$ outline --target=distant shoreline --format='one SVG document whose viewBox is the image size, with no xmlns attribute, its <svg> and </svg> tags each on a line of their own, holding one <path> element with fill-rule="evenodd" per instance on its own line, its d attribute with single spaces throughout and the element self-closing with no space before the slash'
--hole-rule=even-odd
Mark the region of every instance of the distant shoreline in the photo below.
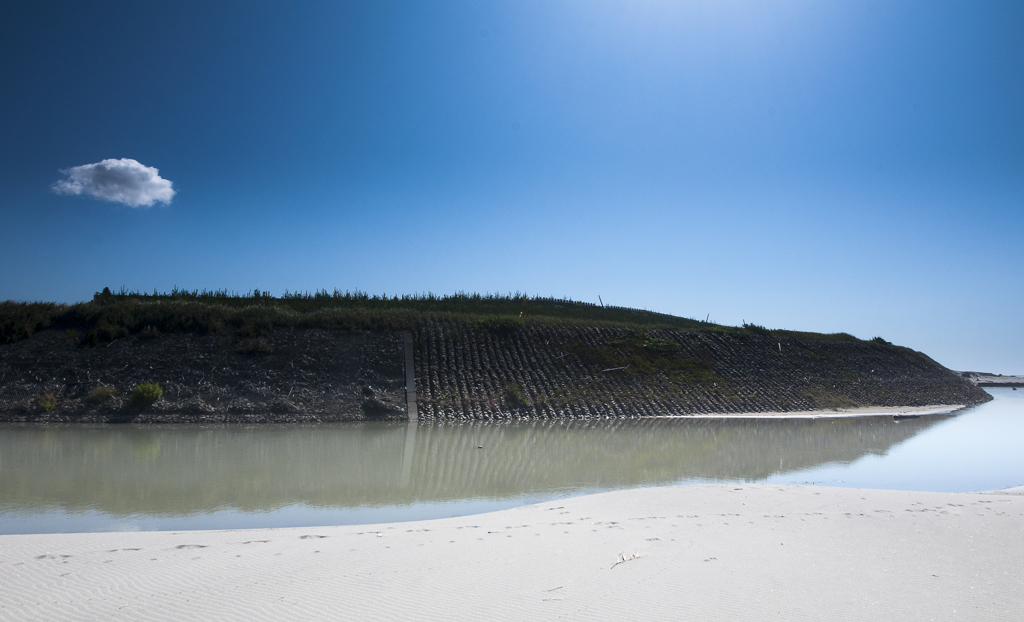
<svg viewBox="0 0 1024 622">
<path fill-rule="evenodd" d="M 1024 377 L 1020 376 L 1006 376 L 999 374 L 994 374 L 974 372 L 960 372 L 962 376 L 969 380 L 978 387 L 1006 387 L 1015 388 L 1024 387 Z"/>
</svg>

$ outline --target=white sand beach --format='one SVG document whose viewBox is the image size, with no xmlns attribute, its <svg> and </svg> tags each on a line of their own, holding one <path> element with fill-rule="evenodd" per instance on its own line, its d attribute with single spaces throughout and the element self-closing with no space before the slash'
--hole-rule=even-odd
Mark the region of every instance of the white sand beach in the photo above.
<svg viewBox="0 0 1024 622">
<path fill-rule="evenodd" d="M 376 525 L 218 531 L 16 535 L 0 536 L 0 620 L 443 620 L 518 619 L 623 620 L 1021 620 L 1024 604 L 1024 490 L 961 494 L 761 485 L 702 485 L 617 491 L 461 518 Z"/>
</svg>

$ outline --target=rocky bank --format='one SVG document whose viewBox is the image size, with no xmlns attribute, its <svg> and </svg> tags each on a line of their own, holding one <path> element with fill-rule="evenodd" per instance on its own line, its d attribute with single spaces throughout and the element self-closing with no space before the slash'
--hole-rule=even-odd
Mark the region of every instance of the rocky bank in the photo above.
<svg viewBox="0 0 1024 622">
<path fill-rule="evenodd" d="M 522 325 L 451 320 L 423 322 L 413 331 L 417 404 L 421 419 L 589 418 L 811 410 L 864 406 L 917 406 L 935 404 L 976 404 L 992 398 L 981 389 L 923 354 L 879 340 L 861 341 L 848 336 L 752 331 L 637 330 L 534 322 Z M 102 346 L 85 347 L 74 329 L 48 328 L 25 340 L 0 346 L 0 421 L 205 423 L 306 422 L 407 418 L 402 333 L 352 333 L 319 329 L 278 327 L 257 340 L 188 333 L 131 335 Z M 164 395 L 150 405 L 132 403 L 132 389 L 140 383 L 159 383 Z"/>
</svg>

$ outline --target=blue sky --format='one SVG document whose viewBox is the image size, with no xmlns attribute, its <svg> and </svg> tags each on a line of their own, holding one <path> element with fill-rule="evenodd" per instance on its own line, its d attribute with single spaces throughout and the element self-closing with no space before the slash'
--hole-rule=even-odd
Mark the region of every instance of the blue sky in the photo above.
<svg viewBox="0 0 1024 622">
<path fill-rule="evenodd" d="M 78 301 L 102 288 L 271 290 L 359 289 L 375 293 L 526 292 L 645 308 L 712 321 L 882 337 L 926 352 L 948 367 L 1024 374 L 1024 209 L 1024 2 L 543 1 L 433 2 L 8 3 L 0 29 L 0 219 L 0 299 Z M 53 190 L 69 169 L 121 157 L 135 160 L 174 185 L 172 200 L 139 207 Z"/>
</svg>

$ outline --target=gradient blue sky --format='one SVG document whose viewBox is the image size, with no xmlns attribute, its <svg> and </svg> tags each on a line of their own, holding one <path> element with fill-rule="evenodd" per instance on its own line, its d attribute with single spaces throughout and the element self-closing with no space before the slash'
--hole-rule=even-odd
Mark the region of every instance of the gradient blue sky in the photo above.
<svg viewBox="0 0 1024 622">
<path fill-rule="evenodd" d="M 247 2 L 7 2 L 0 25 L 0 236 L 0 299 L 78 301 L 102 288 L 271 290 L 360 289 L 373 293 L 526 292 L 644 308 L 717 322 L 877 336 L 921 350 L 949 367 L 1024 374 L 1024 2 L 767 1 Z M 108 158 L 134 158 L 174 183 L 172 204 L 140 209 L 51 191 L 62 170 Z"/>
</svg>

